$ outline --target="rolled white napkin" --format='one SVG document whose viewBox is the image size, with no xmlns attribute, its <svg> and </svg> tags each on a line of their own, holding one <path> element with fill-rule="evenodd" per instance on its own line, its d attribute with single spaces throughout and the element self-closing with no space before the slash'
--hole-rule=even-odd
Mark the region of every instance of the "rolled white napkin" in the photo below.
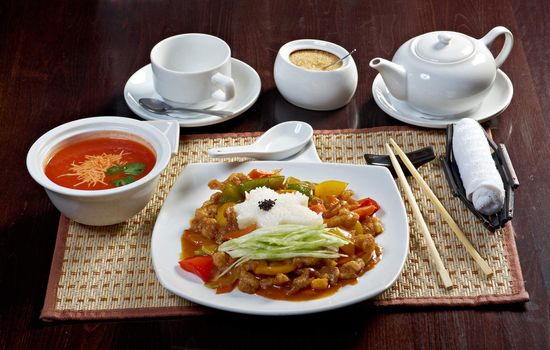
<svg viewBox="0 0 550 350">
<path fill-rule="evenodd" d="M 497 169 L 494 161 L 491 155 L 491 150 L 482 128 L 480 124 L 472 119 L 467 118 L 459 120 L 454 126 L 453 137 L 453 151 L 454 155 L 466 193 L 467 198 L 473 203 L 476 210 L 486 215 L 491 215 L 496 213 L 502 208 L 505 198 L 503 181 Z"/>
</svg>

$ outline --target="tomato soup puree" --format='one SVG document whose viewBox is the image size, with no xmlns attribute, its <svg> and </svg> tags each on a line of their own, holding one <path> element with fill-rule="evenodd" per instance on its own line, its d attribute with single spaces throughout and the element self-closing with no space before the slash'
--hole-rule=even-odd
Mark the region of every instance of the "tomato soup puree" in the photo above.
<svg viewBox="0 0 550 350">
<path fill-rule="evenodd" d="M 92 136 L 72 142 L 53 153 L 45 168 L 45 174 L 53 182 L 64 187 L 82 190 L 103 190 L 122 186 L 138 180 L 148 174 L 156 164 L 156 156 L 151 147 L 142 142 L 138 142 L 133 135 L 122 133 L 113 133 L 104 135 Z"/>
</svg>

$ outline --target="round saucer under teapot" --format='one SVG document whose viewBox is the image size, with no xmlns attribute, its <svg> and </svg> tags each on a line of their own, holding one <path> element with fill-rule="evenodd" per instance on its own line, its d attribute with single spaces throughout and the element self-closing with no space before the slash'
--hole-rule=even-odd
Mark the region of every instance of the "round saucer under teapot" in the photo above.
<svg viewBox="0 0 550 350">
<path fill-rule="evenodd" d="M 379 71 L 382 78 L 392 96 L 405 102 L 413 108 L 423 113 L 435 116 L 447 117 L 452 116 L 457 117 L 471 114 L 477 110 L 490 90 L 497 75 L 497 70 L 507 58 L 513 46 L 513 34 L 504 27 L 495 27 L 479 40 L 461 33 L 449 31 L 439 31 L 427 33 L 411 39 L 401 46 L 395 54 L 391 62 L 381 58 L 375 58 L 370 61 L 370 66 Z M 489 49 L 494 40 L 501 35 L 505 36 L 504 44 L 496 59 Z"/>
</svg>

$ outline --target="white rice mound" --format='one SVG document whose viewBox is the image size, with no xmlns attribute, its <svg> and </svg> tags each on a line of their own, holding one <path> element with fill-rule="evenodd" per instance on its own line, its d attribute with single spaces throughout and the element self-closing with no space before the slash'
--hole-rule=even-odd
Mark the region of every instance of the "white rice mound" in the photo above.
<svg viewBox="0 0 550 350">
<path fill-rule="evenodd" d="M 249 191 L 246 195 L 245 201 L 234 206 L 237 216 L 238 225 L 240 229 L 247 227 L 255 223 L 258 228 L 265 227 L 276 226 L 282 224 L 317 225 L 323 223 L 322 214 L 318 214 L 308 208 L 308 197 L 300 192 L 284 193 L 279 194 L 273 190 L 266 187 L 260 187 Z M 267 211 L 260 209 L 259 203 L 268 199 L 274 200 L 275 204 L 271 209 Z"/>
</svg>

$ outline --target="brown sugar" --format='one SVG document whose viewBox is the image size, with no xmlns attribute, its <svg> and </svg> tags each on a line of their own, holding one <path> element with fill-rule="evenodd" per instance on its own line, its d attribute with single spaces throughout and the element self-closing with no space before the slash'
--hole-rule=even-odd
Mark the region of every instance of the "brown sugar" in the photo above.
<svg viewBox="0 0 550 350">
<path fill-rule="evenodd" d="M 312 70 L 326 70 L 326 71 L 335 70 L 342 66 L 342 62 L 340 62 L 333 64 L 339 60 L 339 57 L 329 52 L 321 50 L 313 49 L 296 50 L 290 54 L 289 58 L 292 63 L 299 67 Z M 326 69 L 322 69 L 325 67 L 327 67 Z M 332 65 L 329 67 L 326 66 Z"/>
</svg>

